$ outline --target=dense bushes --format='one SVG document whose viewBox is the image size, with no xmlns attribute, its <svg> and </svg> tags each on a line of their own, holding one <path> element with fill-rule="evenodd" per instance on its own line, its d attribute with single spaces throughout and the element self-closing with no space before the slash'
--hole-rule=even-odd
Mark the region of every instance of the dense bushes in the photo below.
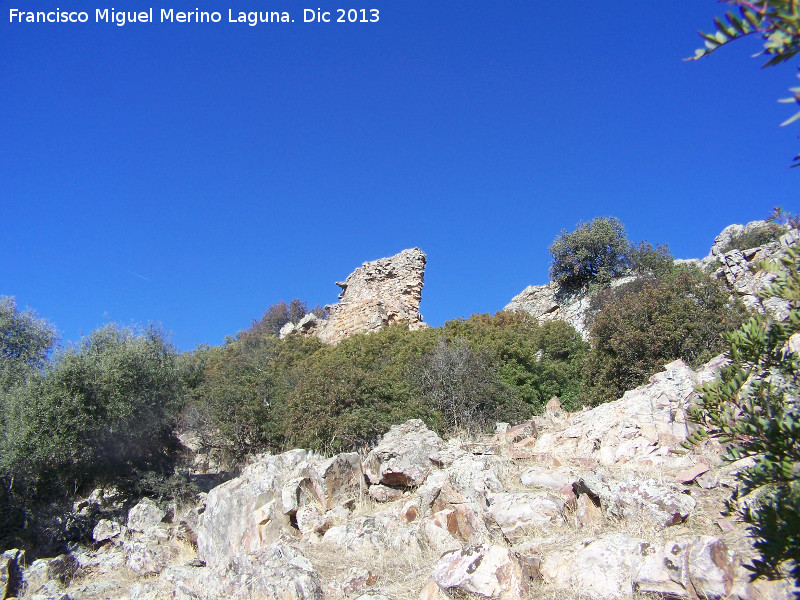
<svg viewBox="0 0 800 600">
<path fill-rule="evenodd" d="M 564 406 L 571 410 L 583 405 L 580 395 L 582 384 L 582 366 L 588 346 L 572 326 L 562 321 L 550 321 L 540 324 L 530 314 L 518 312 L 500 312 L 493 315 L 474 315 L 468 319 L 459 319 L 447 322 L 443 329 L 444 336 L 465 338 L 475 350 L 488 352 L 496 359 L 498 377 L 513 390 L 516 396 L 530 406 L 533 412 L 540 413 L 547 401 L 555 395 L 560 397 Z"/>
<path fill-rule="evenodd" d="M 436 425 L 438 420 L 434 410 L 424 404 L 412 388 L 409 376 L 410 366 L 416 358 L 431 350 L 435 344 L 435 334 L 430 330 L 413 332 L 398 324 L 373 334 L 361 334 L 350 337 L 335 346 L 327 346 L 310 356 L 297 367 L 295 388 L 286 395 L 282 418 L 287 445 L 334 451 L 363 446 L 373 441 L 393 424 L 412 418 L 422 418 L 431 425 Z"/>
<path fill-rule="evenodd" d="M 188 388 L 191 400 L 183 415 L 189 425 L 198 430 L 207 446 L 218 450 L 223 456 L 236 462 L 249 453 L 281 447 L 286 437 L 280 422 L 283 397 L 296 385 L 294 366 L 320 348 L 322 344 L 315 338 L 291 336 L 282 341 L 268 331 L 251 331 L 241 334 L 221 347 L 200 349 L 185 361 L 195 372 Z"/>
<path fill-rule="evenodd" d="M 594 297 L 592 304 L 595 314 L 590 331 L 593 344 L 584 368 L 588 397 L 595 403 L 616 399 L 624 392 L 643 383 L 666 363 L 681 358 L 694 367 L 722 351 L 725 333 L 737 329 L 746 314 L 742 303 L 730 299 L 729 292 L 716 280 L 694 267 L 682 266 L 663 278 L 645 277 L 616 288 L 604 290 Z"/>
<path fill-rule="evenodd" d="M 4 374 L 15 373 L 0 390 L 0 540 L 14 539 L 17 545 L 37 538 L 55 544 L 59 536 L 73 533 L 40 529 L 43 514 L 53 514 L 71 495 L 103 480 L 113 480 L 118 487 L 152 491 L 152 482 L 166 482 L 171 474 L 171 428 L 184 394 L 175 350 L 158 328 L 132 329 L 111 324 L 96 331 L 73 347 L 69 347 L 47 360 L 54 335 L 53 327 L 33 318 L 30 312 L 19 313 L 10 301 L 4 301 L 0 345 Z M 29 527 L 32 513 L 38 516 Z"/>
<path fill-rule="evenodd" d="M 412 418 L 421 418 L 440 431 L 489 428 L 495 420 L 520 420 L 540 410 L 553 395 L 560 395 L 569 407 L 580 407 L 581 366 L 587 347 L 572 327 L 559 321 L 540 325 L 527 314 L 501 313 L 451 321 L 441 328 L 412 331 L 397 325 L 372 334 L 353 335 L 335 346 L 324 346 L 314 338 L 293 335 L 281 340 L 268 332 L 244 332 L 220 348 L 199 350 L 188 360 L 195 372 L 202 364 L 202 374 L 196 376 L 188 411 L 211 444 L 235 461 L 256 450 L 303 446 L 311 449 L 341 450 L 366 445 L 394 424 Z"/>
<path fill-rule="evenodd" d="M 497 363 L 486 350 L 474 351 L 465 339 L 457 338 L 449 340 L 443 337 L 438 340 L 435 348 L 424 355 L 412 365 L 410 373 L 414 386 L 424 403 L 439 413 L 441 425 L 448 430 L 483 430 L 498 420 L 519 420 L 530 413 L 516 396 L 513 390 L 497 376 Z"/>
<path fill-rule="evenodd" d="M 110 325 L 94 332 L 76 347 L 65 350 L 41 373 L 32 373 L 24 383 L 13 388 L 3 396 L 4 427 L 0 468 L 14 475 L 16 482 L 37 490 L 44 481 L 51 486 L 55 481 L 74 490 L 105 469 L 145 460 L 162 447 L 158 440 L 165 440 L 182 395 L 175 351 L 158 328 L 136 330 Z"/>
</svg>

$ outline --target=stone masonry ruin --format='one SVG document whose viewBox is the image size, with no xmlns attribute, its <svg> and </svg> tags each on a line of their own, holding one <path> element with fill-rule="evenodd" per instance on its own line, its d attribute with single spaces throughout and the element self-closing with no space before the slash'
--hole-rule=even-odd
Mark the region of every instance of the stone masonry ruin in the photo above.
<svg viewBox="0 0 800 600">
<path fill-rule="evenodd" d="M 299 333 L 316 336 L 325 343 L 335 344 L 353 334 L 378 331 L 384 327 L 396 323 L 406 323 L 411 331 L 427 327 L 419 312 L 426 260 L 426 254 L 418 248 L 404 250 L 394 256 L 365 263 L 337 285 L 342 289 L 339 303 L 326 306 L 328 313 L 327 319 L 321 319 L 312 314 L 307 315 L 297 324 L 287 323 L 279 334 L 282 338 L 293 333 Z"/>
</svg>

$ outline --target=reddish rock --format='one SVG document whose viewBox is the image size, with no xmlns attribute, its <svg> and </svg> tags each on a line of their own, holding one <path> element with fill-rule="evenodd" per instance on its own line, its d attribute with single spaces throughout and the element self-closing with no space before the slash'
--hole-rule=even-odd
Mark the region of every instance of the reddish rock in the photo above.
<svg viewBox="0 0 800 600">
<path fill-rule="evenodd" d="M 522 440 L 527 439 L 534 438 L 534 443 L 537 432 L 536 426 L 533 421 L 527 421 L 525 422 L 510 428 L 503 434 L 501 441 L 507 444 L 514 444 Z"/>
<path fill-rule="evenodd" d="M 709 471 L 709 466 L 703 463 L 698 463 L 692 467 L 681 472 L 676 475 L 675 480 L 677 483 L 688 484 L 692 482 L 700 476 Z"/>
</svg>

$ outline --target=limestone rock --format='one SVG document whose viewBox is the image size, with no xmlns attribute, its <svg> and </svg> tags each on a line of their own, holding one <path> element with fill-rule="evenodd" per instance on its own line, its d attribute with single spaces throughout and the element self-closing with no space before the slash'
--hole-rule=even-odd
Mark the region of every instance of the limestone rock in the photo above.
<svg viewBox="0 0 800 600">
<path fill-rule="evenodd" d="M 349 598 L 373 598 L 381 595 L 366 591 L 377 583 L 377 577 L 371 570 L 357 567 L 352 567 L 347 573 L 342 580 L 333 581 L 326 592 L 338 596 Z"/>
<path fill-rule="evenodd" d="M 641 544 L 641 550 L 642 554 L 641 561 L 636 567 L 633 582 L 636 588 L 640 591 L 663 595 L 676 598 L 691 598 L 689 590 L 689 566 L 687 562 L 687 552 L 690 542 L 686 541 L 676 542 L 672 541 L 664 544 Z"/>
<path fill-rule="evenodd" d="M 665 370 L 651 377 L 649 382 L 625 393 L 622 398 L 576 414 L 571 417 L 567 427 L 561 430 L 545 431 L 539 435 L 533 449 L 535 453 L 563 456 L 594 457 L 603 465 L 613 465 L 635 461 L 647 466 L 665 463 L 670 449 L 686 439 L 688 435 L 688 410 L 695 393 L 694 388 L 700 381 L 698 374 L 679 360 L 666 366 Z"/>
<path fill-rule="evenodd" d="M 125 564 L 131 571 L 144 575 L 155 575 L 161 573 L 179 552 L 179 548 L 170 542 L 168 532 L 154 528 L 147 533 L 130 540 L 125 540 L 122 545 L 125 556 Z"/>
<path fill-rule="evenodd" d="M 557 491 L 563 489 L 565 486 L 570 485 L 577 480 L 577 476 L 572 469 L 568 467 L 548 468 L 541 465 L 535 465 L 524 472 L 520 477 L 521 483 L 526 486 L 533 487 L 545 488 Z"/>
<path fill-rule="evenodd" d="M 773 275 L 752 269 L 758 262 L 772 259 L 785 247 L 797 245 L 800 235 L 797 230 L 789 230 L 776 241 L 755 248 L 739 250 L 735 249 L 725 252 L 721 250 L 730 242 L 732 237 L 763 227 L 766 221 L 754 221 L 744 225 L 729 225 L 717 236 L 709 254 L 702 261 L 704 265 L 720 265 L 715 275 L 742 300 L 749 309 L 772 315 L 781 320 L 788 314 L 788 303 L 777 298 L 773 298 L 763 301 L 758 298 L 758 292 L 773 279 Z"/>
<path fill-rule="evenodd" d="M 578 523 L 580 527 L 588 527 L 600 523 L 602 519 L 602 509 L 586 494 L 582 494 L 577 497 L 575 515 Z"/>
<path fill-rule="evenodd" d="M 528 586 L 522 566 L 518 560 L 507 548 L 491 545 L 481 545 L 454 551 L 444 554 L 435 567 L 431 577 L 441 588 L 447 590 L 452 589 L 461 592 L 469 592 L 489 598 L 496 598 L 514 600 L 526 597 Z"/>
<path fill-rule="evenodd" d="M 342 288 L 339 303 L 327 306 L 328 319 L 320 319 L 313 315 L 308 315 L 297 324 L 281 329 L 280 337 L 296 333 L 314 334 L 325 343 L 335 344 L 349 336 L 357 333 L 374 332 L 394 323 L 406 323 L 410 329 L 414 330 L 426 327 L 419 312 L 426 260 L 426 255 L 418 248 L 405 250 L 394 256 L 365 263 L 337 285 Z"/>
<path fill-rule="evenodd" d="M 588 325 L 586 321 L 586 315 L 589 307 L 590 297 L 587 291 L 571 291 L 563 289 L 558 283 L 551 282 L 545 285 L 529 286 L 514 298 L 504 307 L 504 311 L 520 311 L 529 313 L 540 322 L 552 320 L 563 320 L 573 326 L 581 335 L 584 339 L 588 339 Z M 612 287 L 616 287 L 634 280 L 634 277 L 620 277 L 612 282 Z"/>
<path fill-rule="evenodd" d="M 144 532 L 151 528 L 159 525 L 166 515 L 166 512 L 162 510 L 149 498 L 144 498 L 128 512 L 127 529 L 139 532 Z"/>
<path fill-rule="evenodd" d="M 95 526 L 92 533 L 92 538 L 99 543 L 110 540 L 119 536 L 122 530 L 120 525 L 113 521 L 106 519 L 101 519 Z"/>
<path fill-rule="evenodd" d="M 498 441 L 504 444 L 514 444 L 526 439 L 535 438 L 537 431 L 535 423 L 532 421 L 527 421 L 515 426 L 506 428 L 505 430 L 497 434 Z"/>
<path fill-rule="evenodd" d="M 364 490 L 364 476 L 359 455 L 354 452 L 339 454 L 323 462 L 316 468 L 323 497 L 323 504 L 328 509 L 332 509 L 337 506 L 342 506 L 355 500 Z"/>
<path fill-rule="evenodd" d="M 22 573 L 23 584 L 26 595 L 40 595 L 44 597 L 53 596 L 60 599 L 63 595 L 65 587 L 79 571 L 80 566 L 73 556 L 65 553 L 56 557 L 38 559 L 32 562 Z"/>
<path fill-rule="evenodd" d="M 532 493 L 500 493 L 489 495 L 488 513 L 501 529 L 504 535 L 510 540 L 529 535 L 531 530 L 536 529 L 549 531 L 563 524 L 563 503 L 544 494 Z"/>
<path fill-rule="evenodd" d="M 624 533 L 605 534 L 588 544 L 579 551 L 573 564 L 574 574 L 572 581 L 595 598 L 609 599 L 630 596 L 633 588 L 633 569 L 638 560 L 641 547 L 643 542 Z"/>
<path fill-rule="evenodd" d="M 430 459 L 431 455 L 441 449 L 445 445 L 438 435 L 427 428 L 421 420 L 413 419 L 403 424 L 392 427 L 377 446 L 369 453 L 364 463 L 364 472 L 370 483 L 406 487 L 419 486 L 434 466 Z"/>
<path fill-rule="evenodd" d="M 206 497 L 206 508 L 199 523 L 197 541 L 199 558 L 212 568 L 223 569 L 237 556 L 248 554 L 268 546 L 284 531 L 290 531 L 290 517 L 284 509 L 282 494 L 284 484 L 295 476 L 294 469 L 309 456 L 305 450 L 294 450 L 277 456 L 261 455 L 251 464 L 244 468 L 240 476 L 212 489 Z"/>
<path fill-rule="evenodd" d="M 688 555 L 688 564 L 689 576 L 694 587 L 699 594 L 708 598 L 726 598 L 731 594 L 736 576 L 737 565 L 732 555 L 722 540 L 709 536 L 699 536 L 690 547 Z"/>
<path fill-rule="evenodd" d="M 8 598 L 16 596 L 22 581 L 22 568 L 25 558 L 25 551 L 17 549 L 11 549 L 0 554 L 0 598 Z"/>
<path fill-rule="evenodd" d="M 397 518 L 387 515 L 373 515 L 353 519 L 344 524 L 331 527 L 324 535 L 321 541 L 343 548 L 354 550 L 361 549 L 372 552 L 381 552 L 389 549 L 406 552 L 412 549 L 419 549 L 420 545 L 419 531 L 416 527 L 412 527 Z"/>
<path fill-rule="evenodd" d="M 423 520 L 421 529 L 429 546 L 440 554 L 454 550 L 460 550 L 462 546 L 461 541 L 469 537 L 469 532 L 462 531 L 460 525 L 457 513 L 454 509 L 444 509 Z"/>
<path fill-rule="evenodd" d="M 633 479 L 626 481 L 606 480 L 601 472 L 590 475 L 585 474 L 578 485 L 587 490 L 592 498 L 597 498 L 608 516 L 635 521 L 643 519 L 656 527 L 663 528 L 683 522 L 695 508 L 696 502 L 690 495 L 682 493 L 675 487 L 659 484 L 651 479 Z"/>
<path fill-rule="evenodd" d="M 369 486 L 368 490 L 368 494 L 374 501 L 382 503 L 395 501 L 403 496 L 403 490 L 386 486 L 379 484 Z"/>
<path fill-rule="evenodd" d="M 298 549 L 284 543 L 275 542 L 246 556 L 239 556 L 224 570 L 188 567 L 173 567 L 165 571 L 160 578 L 160 583 L 166 594 L 153 596 L 155 598 L 173 598 L 199 600 L 217 600 L 221 598 L 240 600 L 322 600 L 323 592 L 319 576 L 310 562 Z"/>
</svg>

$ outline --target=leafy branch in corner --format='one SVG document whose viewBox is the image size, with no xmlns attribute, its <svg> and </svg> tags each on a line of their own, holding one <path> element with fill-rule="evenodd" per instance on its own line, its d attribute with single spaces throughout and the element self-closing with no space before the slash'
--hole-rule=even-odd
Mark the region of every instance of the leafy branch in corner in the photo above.
<svg viewBox="0 0 800 600">
<path fill-rule="evenodd" d="M 800 52 L 800 0 L 762 0 L 758 1 L 736 0 L 726 0 L 738 8 L 738 15 L 733 12 L 726 12 L 723 18 L 714 18 L 715 29 L 712 33 L 698 32 L 704 40 L 704 47 L 696 50 L 695 55 L 687 60 L 696 60 L 712 53 L 721 47 L 735 40 L 754 35 L 764 40 L 764 49 L 755 56 L 768 56 L 763 67 L 773 66 L 790 60 Z M 792 96 L 778 100 L 779 102 L 800 104 L 800 87 L 789 88 Z M 800 110 L 780 125 L 784 126 L 800 119 Z M 792 167 L 800 166 L 800 154 L 794 157 Z"/>
</svg>

